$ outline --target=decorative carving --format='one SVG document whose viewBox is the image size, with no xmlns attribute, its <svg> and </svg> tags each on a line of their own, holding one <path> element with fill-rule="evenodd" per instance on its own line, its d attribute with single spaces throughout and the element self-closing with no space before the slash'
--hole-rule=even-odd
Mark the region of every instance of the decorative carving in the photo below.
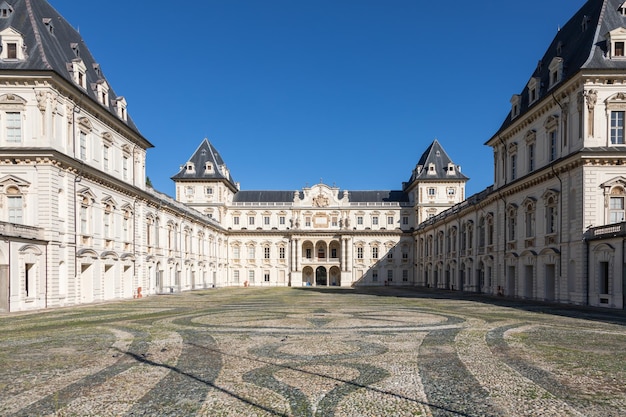
<svg viewBox="0 0 626 417">
<path fill-rule="evenodd" d="M 36 94 L 36 98 L 38 105 L 37 103 L 38 108 L 42 113 L 45 112 L 46 108 L 47 97 L 47 93 L 43 91 L 37 91 Z"/>
<path fill-rule="evenodd" d="M 329 205 L 329 201 L 328 197 L 327 197 L 321 193 L 317 196 L 318 197 L 313 198 L 313 206 L 316 207 L 326 207 Z"/>
<path fill-rule="evenodd" d="M 585 93 L 587 104 L 588 109 L 590 112 L 594 110 L 596 102 L 597 102 L 597 91 L 595 90 L 589 90 L 589 91 Z"/>
<path fill-rule="evenodd" d="M 592 138 L 595 132 L 594 125 L 594 111 L 595 105 L 597 101 L 597 90 L 590 90 L 584 94 L 587 102 L 588 114 L 588 118 L 589 134 Z"/>
</svg>

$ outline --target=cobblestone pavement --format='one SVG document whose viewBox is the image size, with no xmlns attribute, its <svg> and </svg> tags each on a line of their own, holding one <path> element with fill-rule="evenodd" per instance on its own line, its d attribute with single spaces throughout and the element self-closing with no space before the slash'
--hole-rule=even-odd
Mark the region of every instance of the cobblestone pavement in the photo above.
<svg viewBox="0 0 626 417">
<path fill-rule="evenodd" d="M 63 309 L 0 316 L 0 416 L 466 416 L 573 416 L 596 417 L 626 416 L 626 312 L 529 303 L 454 293 L 385 287 L 368 289 L 228 288 Z"/>
</svg>

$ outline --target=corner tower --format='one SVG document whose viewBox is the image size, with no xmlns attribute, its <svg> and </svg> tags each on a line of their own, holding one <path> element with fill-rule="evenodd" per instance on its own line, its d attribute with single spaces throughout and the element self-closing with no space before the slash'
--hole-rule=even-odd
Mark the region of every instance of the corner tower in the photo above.
<svg viewBox="0 0 626 417">
<path fill-rule="evenodd" d="M 233 200 L 233 196 L 239 191 L 239 185 L 234 182 L 226 165 L 218 152 L 206 137 L 187 162 L 181 167 L 179 172 L 171 178 L 176 184 L 176 199 L 220 222 L 225 206 Z"/>
<path fill-rule="evenodd" d="M 461 168 L 452 161 L 436 138 L 422 155 L 409 181 L 403 184 L 403 191 L 409 195 L 409 199 L 415 209 L 416 225 L 464 200 L 465 196 L 465 184 L 469 178 L 461 173 Z"/>
</svg>

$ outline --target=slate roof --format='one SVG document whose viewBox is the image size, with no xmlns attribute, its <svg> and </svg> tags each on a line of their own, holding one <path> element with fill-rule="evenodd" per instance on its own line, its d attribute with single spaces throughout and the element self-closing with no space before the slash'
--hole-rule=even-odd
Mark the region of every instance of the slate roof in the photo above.
<svg viewBox="0 0 626 417">
<path fill-rule="evenodd" d="M 520 94 L 521 98 L 519 115 L 513 120 L 510 112 L 494 137 L 509 126 L 516 120 L 545 97 L 550 95 L 560 85 L 575 75 L 582 69 L 607 70 L 615 69 L 626 70 L 626 59 L 611 59 L 607 57 L 607 44 L 605 36 L 608 32 L 620 27 L 626 27 L 626 17 L 617 12 L 625 0 L 588 0 L 557 33 L 529 79 L 535 77 L 540 79 L 540 88 L 538 92 L 538 99 L 531 104 L 528 95 L 528 88 L 527 84 Z M 550 88 L 550 72 L 549 65 L 555 57 L 563 58 L 563 74 L 559 83 Z"/>
<path fill-rule="evenodd" d="M 467 181 L 468 177 L 461 173 L 457 165 L 454 165 L 454 171 L 448 171 L 448 166 L 453 162 L 436 138 L 422 155 L 410 179 L 406 184 L 405 189 L 410 187 L 410 185 L 416 181 L 430 181 L 453 180 L 463 180 Z M 434 165 L 434 173 L 428 169 L 431 163 Z"/>
<path fill-rule="evenodd" d="M 393 202 L 409 202 L 408 195 L 401 191 L 338 191 L 338 198 L 342 199 L 347 192 L 351 203 L 370 203 Z M 240 191 L 234 196 L 233 203 L 279 203 L 292 204 L 294 199 L 294 191 Z M 304 193 L 298 190 L 298 194 L 301 199 L 304 198 Z"/>
<path fill-rule="evenodd" d="M 219 153 L 209 141 L 205 138 L 188 161 L 194 165 L 194 171 L 187 171 L 186 165 L 182 166 L 179 172 L 170 179 L 177 181 L 202 181 L 211 180 L 224 181 L 233 191 L 237 191 L 238 188 Z M 207 162 L 210 162 L 213 168 L 210 172 L 206 170 Z"/>
<path fill-rule="evenodd" d="M 109 105 L 105 106 L 99 103 L 93 87 L 98 81 L 106 80 L 100 69 L 99 65 L 90 52 L 80 34 L 45 0 L 11 0 L 6 2 L 14 11 L 5 18 L 0 18 L 0 32 L 10 27 L 22 35 L 26 48 L 26 59 L 22 61 L 10 60 L 0 60 L 0 70 L 53 71 L 74 85 L 72 75 L 67 66 L 80 56 L 86 67 L 86 90 L 76 86 L 79 91 L 104 108 L 140 136 L 145 141 L 144 146 L 149 147 L 153 146 L 143 137 L 130 117 L 125 121 L 119 118 L 113 106 L 117 99 L 122 97 L 116 95 L 109 83 Z"/>
<path fill-rule="evenodd" d="M 347 191 L 348 195 L 349 201 L 353 203 L 370 202 L 374 202 L 378 203 L 385 202 L 409 202 L 408 195 L 402 191 L 395 191 Z M 343 197 L 340 192 L 339 198 Z"/>
</svg>

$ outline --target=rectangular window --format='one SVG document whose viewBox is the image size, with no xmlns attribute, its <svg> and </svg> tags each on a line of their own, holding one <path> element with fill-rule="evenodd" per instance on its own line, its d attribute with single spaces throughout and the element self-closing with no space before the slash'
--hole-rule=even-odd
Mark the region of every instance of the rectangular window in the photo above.
<svg viewBox="0 0 626 417">
<path fill-rule="evenodd" d="M 311 259 L 312 257 L 312 249 L 308 248 L 305 251 L 305 255 L 306 259 Z"/>
<path fill-rule="evenodd" d="M 359 259 L 363 259 L 363 249 L 362 247 L 358 247 L 357 250 L 357 258 Z"/>
<path fill-rule="evenodd" d="M 194 187 L 192 186 L 187 186 L 186 188 L 186 192 L 185 192 L 187 196 L 193 196 L 194 194 Z"/>
<path fill-rule="evenodd" d="M 264 282 L 270 282 L 270 273 L 266 271 L 265 273 L 264 271 Z"/>
<path fill-rule="evenodd" d="M 255 275 L 255 271 L 253 270 L 249 270 L 248 273 L 248 280 L 250 284 L 254 283 Z"/>
<path fill-rule="evenodd" d="M 81 206 L 80 211 L 80 231 L 82 235 L 86 235 L 88 230 L 88 208 L 85 206 Z"/>
<path fill-rule="evenodd" d="M 281 259 L 285 259 L 286 254 L 285 253 L 285 249 L 284 247 L 280 247 L 279 250 L 279 258 Z"/>
<path fill-rule="evenodd" d="M 111 217 L 111 213 L 109 212 L 105 212 L 104 215 L 104 237 L 106 238 L 110 238 L 110 234 L 111 224 L 110 225 Z"/>
<path fill-rule="evenodd" d="M 7 43 L 7 59 L 17 59 L 17 43 Z"/>
<path fill-rule="evenodd" d="M 557 212 L 556 207 L 552 206 L 548 206 L 547 208 L 546 219 L 546 233 L 548 234 L 552 234 L 556 233 L 557 229 L 556 228 L 556 217 Z"/>
<path fill-rule="evenodd" d="M 281 225 L 285 225 L 286 218 L 284 217 L 286 216 L 280 216 L 279 219 L 279 224 Z"/>
<path fill-rule="evenodd" d="M 240 217 L 236 216 L 234 217 L 233 218 L 233 224 L 235 225 L 239 225 L 239 218 Z"/>
<path fill-rule="evenodd" d="M 450 197 L 455 195 L 455 189 L 453 188 L 448 188 L 447 191 L 447 195 Z"/>
<path fill-rule="evenodd" d="M 378 247 L 373 247 L 372 250 L 372 257 L 373 259 L 377 259 L 378 257 Z"/>
<path fill-rule="evenodd" d="M 270 249 L 269 247 L 265 247 L 264 250 L 264 258 L 266 259 L 270 259 Z"/>
<path fill-rule="evenodd" d="M 408 282 L 408 270 L 403 270 L 402 273 L 402 281 L 404 282 Z"/>
<path fill-rule="evenodd" d="M 239 259 L 240 257 L 240 248 L 238 247 L 233 247 L 233 258 L 235 259 Z"/>
<path fill-rule="evenodd" d="M 249 216 L 248 223 L 249 225 L 253 225 L 255 224 L 255 220 L 254 216 Z"/>
<path fill-rule="evenodd" d="M 530 212 L 526 212 L 526 218 L 525 220 L 526 224 L 526 237 L 533 237 L 534 235 L 534 213 L 529 211 Z"/>
<path fill-rule="evenodd" d="M 331 224 L 333 227 L 337 227 L 338 225 L 338 218 L 336 217 L 332 217 L 331 220 Z"/>
<path fill-rule="evenodd" d="M 611 111 L 611 126 L 610 128 L 611 144 L 625 144 L 624 137 L 625 139 L 624 130 L 624 125 L 625 111 Z"/>
<path fill-rule="evenodd" d="M 332 248 L 331 251 L 331 258 L 336 259 L 337 257 L 337 250 L 336 248 Z"/>
<path fill-rule="evenodd" d="M 407 225 L 409 224 L 409 220 L 408 216 L 403 216 L 402 219 L 402 223 L 403 225 Z"/>
<path fill-rule="evenodd" d="M 372 224 L 374 225 L 378 225 L 378 216 L 377 218 L 376 216 L 372 218 Z"/>
<path fill-rule="evenodd" d="M 268 216 L 264 216 L 264 225 L 269 225 L 270 223 L 270 217 Z"/>
<path fill-rule="evenodd" d="M 211 187 L 206 187 L 206 190 L 205 191 L 207 195 L 212 195 L 213 193 L 213 188 Z"/>
<path fill-rule="evenodd" d="M 512 154 L 510 157 L 511 171 L 511 180 L 515 180 L 516 178 L 517 160 L 517 156 L 516 154 Z"/>
<path fill-rule="evenodd" d="M 388 282 L 392 282 L 393 280 L 393 270 L 388 270 L 387 273 L 387 280 Z"/>
<path fill-rule="evenodd" d="M 248 259 L 254 259 L 255 257 L 255 248 L 251 246 L 251 247 L 248 248 Z"/>
<path fill-rule="evenodd" d="M 624 197 L 610 197 L 609 218 L 609 223 L 619 223 L 624 221 L 624 212 L 625 214 L 624 205 Z"/>
<path fill-rule="evenodd" d="M 309 216 L 305 217 L 305 225 L 306 227 L 310 227 L 311 225 L 311 217 L 307 217 Z"/>
<path fill-rule="evenodd" d="M 600 286 L 599 290 L 600 294 L 610 294 L 609 270 L 609 262 L 600 262 L 599 269 Z"/>
<path fill-rule="evenodd" d="M 390 249 L 388 253 L 387 254 L 387 259 L 389 260 L 393 259 L 393 253 L 391 249 Z"/>
<path fill-rule="evenodd" d="M 372 273 L 372 280 L 373 282 L 377 282 L 378 280 L 378 272 L 377 270 L 373 270 Z"/>
<path fill-rule="evenodd" d="M 8 199 L 8 207 L 9 215 L 8 220 L 10 223 L 21 224 L 23 223 L 23 203 L 22 196 L 9 196 Z"/>
<path fill-rule="evenodd" d="M 109 169 L 109 147 L 105 145 L 104 147 L 103 145 L 103 169 L 106 171 L 110 170 Z"/>
<path fill-rule="evenodd" d="M 535 147 L 534 143 L 532 143 L 528 145 L 528 171 L 531 172 L 535 169 Z"/>
<path fill-rule="evenodd" d="M 436 188 L 428 188 L 428 195 L 431 196 L 435 196 L 436 194 Z"/>
<path fill-rule="evenodd" d="M 240 279 L 240 271 L 238 270 L 234 270 L 233 273 L 233 282 L 236 284 L 238 284 Z"/>
<path fill-rule="evenodd" d="M 557 155 L 557 144 L 556 131 L 554 130 L 550 132 L 549 133 L 549 155 L 550 161 L 554 161 L 556 159 Z"/>
<path fill-rule="evenodd" d="M 623 42 L 615 42 L 615 55 L 613 56 L 624 56 L 625 48 L 625 43 Z"/>
<path fill-rule="evenodd" d="M 357 219 L 357 223 L 358 225 L 362 225 L 363 223 L 363 218 L 362 216 L 358 216 Z"/>
<path fill-rule="evenodd" d="M 21 124 L 21 113 L 17 112 L 6 112 L 6 126 L 7 142 L 14 143 L 19 143 L 22 141 Z"/>
<path fill-rule="evenodd" d="M 393 225 L 394 223 L 394 217 L 392 216 L 388 216 L 387 219 L 387 224 L 389 225 Z"/>
<path fill-rule="evenodd" d="M 129 158 L 126 156 L 124 156 L 123 159 L 123 178 L 124 180 L 128 180 L 128 171 L 129 167 L 128 166 Z"/>
</svg>

